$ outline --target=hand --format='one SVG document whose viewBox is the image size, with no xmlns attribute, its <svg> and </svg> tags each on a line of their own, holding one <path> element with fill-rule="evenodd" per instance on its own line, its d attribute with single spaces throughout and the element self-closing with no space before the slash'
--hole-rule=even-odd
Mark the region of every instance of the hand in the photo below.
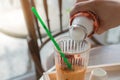
<svg viewBox="0 0 120 80">
<path fill-rule="evenodd" d="M 89 1 L 79 2 L 75 4 L 75 5 L 70 14 L 70 17 L 74 14 L 79 11 L 91 11 L 95 13 L 99 18 L 100 24 L 100 26 L 97 32 L 99 34 L 100 34 L 108 30 L 109 29 L 116 27 L 120 25 L 120 1 L 118 0 L 91 0 Z"/>
</svg>

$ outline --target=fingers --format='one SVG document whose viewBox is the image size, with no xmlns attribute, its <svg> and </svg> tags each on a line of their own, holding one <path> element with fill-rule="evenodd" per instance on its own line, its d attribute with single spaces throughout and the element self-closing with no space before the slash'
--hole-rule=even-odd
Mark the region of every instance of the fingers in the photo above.
<svg viewBox="0 0 120 80">
<path fill-rule="evenodd" d="M 101 34 L 106 31 L 101 28 L 100 27 L 96 33 L 99 34 Z"/>
<path fill-rule="evenodd" d="M 76 3 L 74 7 L 72 9 L 70 13 L 70 17 L 71 17 L 75 14 L 80 11 L 91 11 L 95 13 L 97 13 L 96 10 L 96 1 L 92 0 L 87 1 L 81 2 Z M 99 34 L 104 33 L 102 32 L 106 31 L 101 28 L 95 33 Z"/>
<path fill-rule="evenodd" d="M 80 11 L 89 11 L 87 10 L 92 11 L 94 11 L 93 1 L 82 1 L 84 2 L 79 2 L 75 4 L 75 5 L 72 9 L 70 13 L 70 16 L 72 16 L 76 13 Z"/>
</svg>

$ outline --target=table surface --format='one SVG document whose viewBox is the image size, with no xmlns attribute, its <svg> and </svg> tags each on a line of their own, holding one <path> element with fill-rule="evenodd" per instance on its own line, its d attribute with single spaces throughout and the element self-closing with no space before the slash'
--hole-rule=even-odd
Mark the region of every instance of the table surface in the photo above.
<svg viewBox="0 0 120 80">
<path fill-rule="evenodd" d="M 118 44 L 116 45 L 103 46 L 99 47 L 93 48 L 90 53 L 89 65 L 95 65 L 108 64 L 116 63 L 120 63 L 120 44 Z"/>
<path fill-rule="evenodd" d="M 102 46 L 94 48 L 91 49 L 90 54 L 89 62 L 89 66 L 100 65 L 109 64 L 120 63 L 120 44 L 118 44 L 116 45 Z M 42 78 L 39 80 L 44 80 Z"/>
</svg>

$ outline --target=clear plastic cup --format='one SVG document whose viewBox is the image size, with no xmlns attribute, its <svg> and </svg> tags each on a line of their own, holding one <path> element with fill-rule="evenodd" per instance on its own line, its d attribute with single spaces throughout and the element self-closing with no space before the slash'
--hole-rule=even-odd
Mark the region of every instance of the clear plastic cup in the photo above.
<svg viewBox="0 0 120 80">
<path fill-rule="evenodd" d="M 57 41 L 62 51 L 65 55 L 65 56 L 72 65 L 72 69 L 69 69 L 65 63 L 64 62 L 62 57 L 60 56 L 59 51 L 55 50 L 57 49 L 54 50 L 55 56 L 55 62 L 57 74 L 56 77 L 57 75 L 57 80 L 85 80 L 85 75 L 88 63 L 89 57 L 89 53 L 90 47 L 91 47 L 89 43 L 85 40 L 81 42 L 73 40 L 70 38 L 66 36 L 65 37 L 59 38 Z"/>
</svg>

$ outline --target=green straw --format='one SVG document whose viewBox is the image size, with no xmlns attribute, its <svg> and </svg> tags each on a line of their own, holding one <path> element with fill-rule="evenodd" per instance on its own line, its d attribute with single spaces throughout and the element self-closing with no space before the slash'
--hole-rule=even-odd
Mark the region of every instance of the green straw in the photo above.
<svg viewBox="0 0 120 80">
<path fill-rule="evenodd" d="M 60 55 L 63 59 L 69 69 L 72 69 L 72 67 L 68 60 L 65 56 L 65 55 L 62 51 L 60 47 L 55 40 L 54 37 L 53 37 L 48 29 L 42 19 L 39 15 L 37 11 L 34 7 L 32 7 L 32 11 L 39 21 L 45 30 L 47 34 L 52 41 L 56 48 L 60 53 Z"/>
</svg>

